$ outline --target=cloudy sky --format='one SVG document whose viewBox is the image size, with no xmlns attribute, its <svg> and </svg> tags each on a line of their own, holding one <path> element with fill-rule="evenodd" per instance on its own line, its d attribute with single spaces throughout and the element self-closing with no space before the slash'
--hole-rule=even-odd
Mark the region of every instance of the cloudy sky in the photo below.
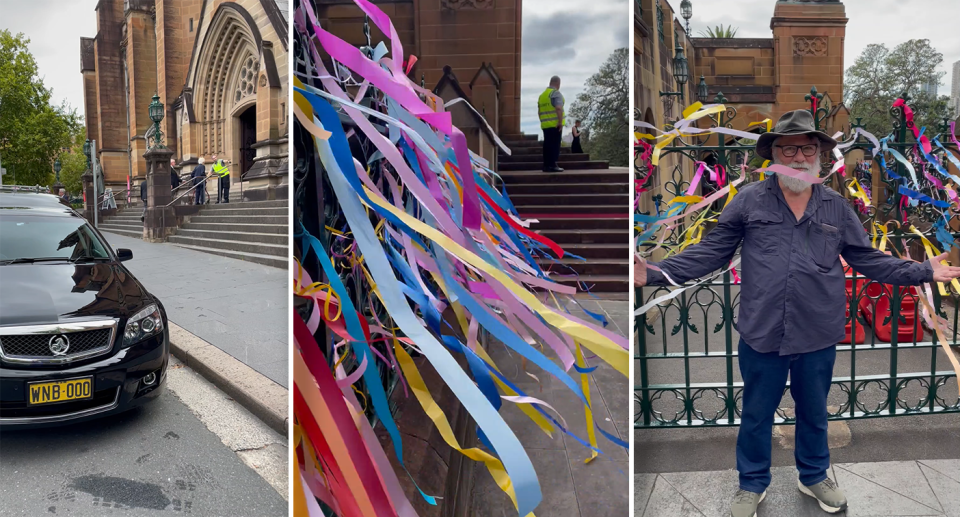
<svg viewBox="0 0 960 517">
<path fill-rule="evenodd" d="M 867 45 L 883 43 L 890 49 L 910 39 L 929 39 L 933 47 L 943 54 L 944 60 L 939 70 L 948 74 L 940 81 L 939 94 L 949 96 L 951 64 L 960 60 L 960 0 L 845 0 L 844 4 L 849 21 L 846 29 L 845 50 L 845 69 L 851 66 Z M 772 0 L 693 0 L 693 16 L 691 20 L 691 32 L 695 35 L 708 27 L 714 27 L 721 24 L 739 27 L 738 37 L 750 37 L 767 38 L 772 37 L 770 22 L 776 2 Z M 668 0 L 671 6 L 679 10 L 679 0 Z"/>
<path fill-rule="evenodd" d="M 537 98 L 548 85 L 551 75 L 561 76 L 561 90 L 568 104 L 574 100 L 588 78 L 598 71 L 599 67 L 615 49 L 629 46 L 629 32 L 632 28 L 628 0 L 523 0 L 521 112 L 521 131 L 531 134 L 540 134 L 537 112 Z"/>
<path fill-rule="evenodd" d="M 79 41 L 80 37 L 95 37 L 97 26 L 94 9 L 98 0 L 0 0 L 0 29 L 7 29 L 15 34 L 22 31 L 31 41 L 29 47 L 37 62 L 39 73 L 47 87 L 53 90 L 54 104 L 64 100 L 79 113 L 83 114 L 83 97 Z"/>
</svg>

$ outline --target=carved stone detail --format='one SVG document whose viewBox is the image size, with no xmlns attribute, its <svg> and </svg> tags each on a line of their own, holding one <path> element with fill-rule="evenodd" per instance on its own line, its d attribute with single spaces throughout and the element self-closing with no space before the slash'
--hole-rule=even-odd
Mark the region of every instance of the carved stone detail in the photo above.
<svg viewBox="0 0 960 517">
<path fill-rule="evenodd" d="M 494 6 L 494 0 L 441 0 L 441 8 L 449 10 L 481 9 L 492 9 Z"/>
<path fill-rule="evenodd" d="M 819 57 L 827 56 L 828 48 L 827 38 L 820 36 L 794 36 L 793 55 L 804 57 L 808 56 Z"/>
</svg>

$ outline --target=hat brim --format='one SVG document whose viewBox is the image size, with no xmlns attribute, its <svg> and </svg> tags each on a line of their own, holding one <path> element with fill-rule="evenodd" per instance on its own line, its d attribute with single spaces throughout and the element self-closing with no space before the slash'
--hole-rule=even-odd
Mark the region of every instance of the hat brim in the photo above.
<svg viewBox="0 0 960 517">
<path fill-rule="evenodd" d="M 832 151 L 837 145 L 837 141 L 824 133 L 819 131 L 798 131 L 796 132 L 786 132 L 782 133 L 772 132 L 768 132 L 760 135 L 756 145 L 756 153 L 765 159 L 769 160 L 773 160 L 772 146 L 777 138 L 787 136 L 810 135 L 816 136 L 820 141 L 821 151 Z"/>
</svg>

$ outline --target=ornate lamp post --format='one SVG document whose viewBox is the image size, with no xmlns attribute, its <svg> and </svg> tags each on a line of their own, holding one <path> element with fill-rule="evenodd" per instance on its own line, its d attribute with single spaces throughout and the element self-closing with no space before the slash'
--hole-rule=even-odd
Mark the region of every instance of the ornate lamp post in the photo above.
<svg viewBox="0 0 960 517">
<path fill-rule="evenodd" d="M 708 93 L 708 87 L 705 81 L 705 76 L 701 75 L 697 91 L 697 98 L 701 103 L 705 103 L 707 99 Z"/>
<path fill-rule="evenodd" d="M 689 0 L 682 0 L 681 4 L 680 4 L 682 16 L 686 22 L 686 32 L 689 38 L 690 32 L 689 20 L 692 18 L 692 2 Z"/>
<path fill-rule="evenodd" d="M 148 108 L 148 112 L 150 119 L 154 122 L 153 135 L 154 143 L 148 147 L 151 149 L 164 148 L 163 140 L 163 134 L 160 128 L 160 123 L 164 117 L 164 105 L 160 102 L 158 94 L 155 94 Z"/>
</svg>

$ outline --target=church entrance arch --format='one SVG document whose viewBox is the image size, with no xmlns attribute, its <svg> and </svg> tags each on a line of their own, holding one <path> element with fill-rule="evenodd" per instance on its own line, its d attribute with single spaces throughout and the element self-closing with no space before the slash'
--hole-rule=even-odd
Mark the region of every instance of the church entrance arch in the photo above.
<svg viewBox="0 0 960 517">
<path fill-rule="evenodd" d="M 210 158 L 213 154 L 230 161 L 231 183 L 237 183 L 251 166 L 256 152 L 249 147 L 256 141 L 257 88 L 261 61 L 261 37 L 249 14 L 236 4 L 222 4 L 214 15 L 200 49 L 192 80 L 195 93 L 194 109 L 199 127 L 197 154 Z"/>
</svg>

